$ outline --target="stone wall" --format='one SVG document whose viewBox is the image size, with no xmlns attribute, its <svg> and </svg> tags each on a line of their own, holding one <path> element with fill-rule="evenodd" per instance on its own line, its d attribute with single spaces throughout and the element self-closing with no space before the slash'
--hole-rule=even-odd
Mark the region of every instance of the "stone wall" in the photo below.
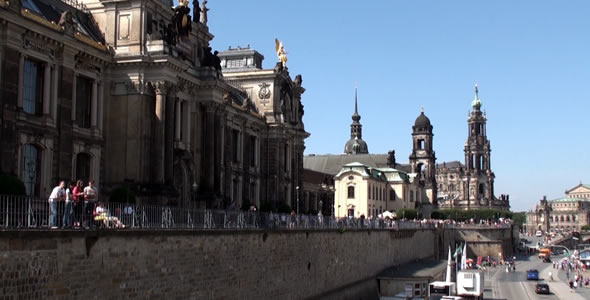
<svg viewBox="0 0 590 300">
<path fill-rule="evenodd" d="M 3 231 L 0 237 L 0 294 L 16 298 L 60 298 L 147 299 L 173 298 L 180 299 L 291 299 L 314 298 L 341 299 L 372 299 L 376 294 L 375 275 L 387 267 L 425 258 L 436 257 L 442 251 L 438 241 L 453 236 L 448 230 L 407 230 L 393 231 L 385 230 L 307 231 L 301 230 L 267 231 L 252 230 L 236 231 L 143 231 L 126 230 L 122 231 Z"/>
</svg>

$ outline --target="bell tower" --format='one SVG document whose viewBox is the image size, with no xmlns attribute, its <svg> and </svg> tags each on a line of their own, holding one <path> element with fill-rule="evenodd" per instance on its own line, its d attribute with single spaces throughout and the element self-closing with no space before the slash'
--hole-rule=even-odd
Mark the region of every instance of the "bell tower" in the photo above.
<svg viewBox="0 0 590 300">
<path fill-rule="evenodd" d="M 433 148 L 433 135 L 432 131 L 433 127 L 430 122 L 429 118 L 424 114 L 424 110 L 422 107 L 421 113 L 417 118 L 413 127 L 412 137 L 413 141 L 413 149 L 409 159 L 412 172 L 417 174 L 421 184 L 424 184 L 425 196 L 431 204 L 436 204 L 437 186 L 435 176 L 436 168 L 435 163 L 436 157 Z"/>
<path fill-rule="evenodd" d="M 494 204 L 494 192 L 493 187 L 495 175 L 491 170 L 490 157 L 490 144 L 486 134 L 486 124 L 487 118 L 485 112 L 480 111 L 482 104 L 478 95 L 478 86 L 476 82 L 475 87 L 475 97 L 472 103 L 472 109 L 468 117 L 468 138 L 465 144 L 465 168 L 467 179 L 465 183 L 466 187 L 464 190 L 463 200 L 467 203 L 461 203 L 469 208 L 487 207 L 491 208 Z"/>
</svg>

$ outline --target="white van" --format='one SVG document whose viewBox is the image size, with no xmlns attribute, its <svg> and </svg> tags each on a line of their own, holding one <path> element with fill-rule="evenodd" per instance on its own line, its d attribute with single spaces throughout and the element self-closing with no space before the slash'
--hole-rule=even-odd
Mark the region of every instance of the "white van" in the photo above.
<svg viewBox="0 0 590 300">
<path fill-rule="evenodd" d="M 543 235 L 542 231 L 538 230 L 537 232 L 536 230 L 536 235 L 537 237 L 541 237 Z"/>
</svg>

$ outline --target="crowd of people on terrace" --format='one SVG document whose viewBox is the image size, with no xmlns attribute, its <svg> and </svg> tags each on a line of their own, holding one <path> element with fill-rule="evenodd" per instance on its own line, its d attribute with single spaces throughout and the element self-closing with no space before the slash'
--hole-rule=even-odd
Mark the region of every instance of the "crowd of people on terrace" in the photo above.
<svg viewBox="0 0 590 300">
<path fill-rule="evenodd" d="M 57 186 L 53 188 L 48 200 L 49 206 L 49 229 L 58 229 L 58 207 L 63 210 L 62 228 L 82 228 L 90 229 L 101 225 L 117 227 L 125 227 L 116 217 L 110 216 L 109 212 L 98 198 L 98 191 L 93 180 L 88 180 L 88 185 L 84 187 L 84 183 L 81 179 L 74 182 L 69 182 L 66 186 L 66 182 L 62 180 Z"/>
</svg>

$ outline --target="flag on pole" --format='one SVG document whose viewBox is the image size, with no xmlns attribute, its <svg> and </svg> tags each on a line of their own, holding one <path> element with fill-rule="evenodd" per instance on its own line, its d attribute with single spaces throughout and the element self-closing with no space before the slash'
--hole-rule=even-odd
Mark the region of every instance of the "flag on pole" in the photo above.
<svg viewBox="0 0 590 300">
<path fill-rule="evenodd" d="M 447 262 L 446 277 L 446 282 L 449 283 L 451 282 L 451 247 L 449 244 L 448 258 Z"/>
<path fill-rule="evenodd" d="M 461 263 L 461 269 L 466 269 L 467 267 L 467 253 L 466 242 L 465 242 L 462 254 Z"/>
</svg>

